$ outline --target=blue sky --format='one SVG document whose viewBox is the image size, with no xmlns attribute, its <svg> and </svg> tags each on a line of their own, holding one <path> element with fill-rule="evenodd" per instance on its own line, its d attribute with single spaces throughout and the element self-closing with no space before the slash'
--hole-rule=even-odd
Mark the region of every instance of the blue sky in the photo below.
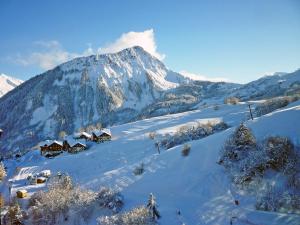
<svg viewBox="0 0 300 225">
<path fill-rule="evenodd" d="M 99 1 L 59 0 L 44 1 L 36 0 L 19 1 L 15 0 L 0 0 L 0 72 L 15 76 L 21 79 L 27 79 L 74 57 L 96 53 L 113 52 L 130 45 L 142 43 L 148 51 L 160 58 L 171 70 L 188 72 L 211 78 L 225 78 L 231 81 L 244 83 L 256 79 L 264 74 L 279 71 L 293 71 L 300 68 L 300 0 L 253 0 L 249 1 L 231 0 L 160 1 L 122 0 Z"/>
</svg>

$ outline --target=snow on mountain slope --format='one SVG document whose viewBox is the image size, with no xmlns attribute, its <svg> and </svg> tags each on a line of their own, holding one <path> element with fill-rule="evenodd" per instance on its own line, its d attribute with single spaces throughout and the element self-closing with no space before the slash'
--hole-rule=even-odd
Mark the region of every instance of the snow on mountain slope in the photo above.
<svg viewBox="0 0 300 225">
<path fill-rule="evenodd" d="M 271 75 L 265 76 L 257 80 L 251 82 L 242 86 L 234 91 L 231 95 L 236 96 L 240 98 L 245 100 L 252 99 L 257 99 L 268 98 L 287 94 L 300 93 L 300 69 L 299 69 L 291 73 L 285 73 L 279 72 Z"/>
<path fill-rule="evenodd" d="M 22 83 L 23 83 L 23 81 L 6 75 L 4 74 L 0 74 L 0 98 L 8 92 L 10 91 Z"/>
<path fill-rule="evenodd" d="M 90 124 L 101 123 L 105 126 L 117 123 L 124 123 L 132 120 L 140 115 L 145 107 L 156 102 L 168 90 L 176 88 L 179 84 L 175 82 L 180 75 L 168 70 L 163 63 L 139 47 L 133 47 L 117 53 L 77 58 L 33 78 L 24 83 L 21 87 L 11 92 L 0 100 L 1 107 L 0 112 L 0 126 L 4 131 L 4 137 L 6 141 L 4 152 L 10 150 L 23 151 L 37 144 L 40 140 L 56 137 L 61 130 L 71 134 L 77 129 Z M 22 133 L 23 135 L 16 138 L 15 133 Z"/>
<path fill-rule="evenodd" d="M 44 186 L 24 186 L 24 180 L 28 174 L 38 172 L 45 169 L 50 169 L 54 173 L 59 171 L 66 172 L 74 178 L 75 182 L 85 187 L 97 190 L 101 184 L 120 189 L 125 199 L 125 210 L 145 203 L 150 192 L 155 194 L 162 217 L 159 221 L 161 225 L 176 224 L 221 224 L 227 225 L 232 216 L 237 216 L 237 224 L 298 224 L 300 216 L 295 214 L 270 213 L 255 210 L 254 201 L 251 197 L 238 193 L 229 181 L 222 166 L 217 164 L 219 151 L 227 137 L 233 132 L 234 127 L 227 130 L 196 141 L 191 141 L 191 152 L 189 156 L 182 157 L 181 152 L 182 146 L 178 146 L 158 154 L 154 146 L 154 141 L 148 137 L 148 133 L 154 131 L 158 133 L 170 132 L 179 126 L 201 120 L 223 120 L 232 126 L 236 126 L 247 118 L 248 112 L 246 103 L 234 106 L 222 105 L 218 111 L 211 108 L 152 118 L 112 127 L 113 141 L 101 144 L 95 144 L 87 151 L 74 155 L 62 155 L 52 159 L 47 159 L 40 157 L 38 152 L 33 152 L 24 156 L 18 164 L 12 160 L 5 162 L 9 168 L 22 167 L 13 178 L 14 182 L 12 192 L 13 194 L 19 189 L 27 189 L 31 194 Z M 299 127 L 300 107 L 300 100 L 284 108 L 246 123 L 251 129 L 259 140 L 271 135 L 280 135 L 290 137 L 294 144 L 300 145 L 300 131 Z M 142 162 L 145 164 L 145 173 L 140 176 L 133 175 L 134 168 Z M 235 198 L 240 201 L 239 207 L 234 204 Z M 177 210 L 181 210 L 181 217 L 176 214 Z M 89 223 L 95 224 L 95 217 Z"/>
<path fill-rule="evenodd" d="M 261 79 L 245 85 L 221 82 L 198 81 L 169 70 L 163 63 L 139 47 L 132 47 L 113 54 L 106 54 L 98 56 L 93 55 L 74 59 L 29 80 L 7 94 L 0 99 L 0 127 L 5 131 L 2 138 L 6 141 L 5 148 L 0 139 L 0 152 L 10 158 L 17 152 L 22 153 L 27 151 L 41 141 L 47 139 L 57 138 L 60 131 L 64 131 L 70 135 L 78 129 L 92 124 L 101 123 L 104 127 L 151 117 L 191 110 L 195 108 L 197 104 L 220 103 L 230 95 L 239 97 L 245 100 L 258 99 L 290 93 L 296 93 L 300 91 L 300 70 L 290 74 L 283 74 Z"/>
</svg>

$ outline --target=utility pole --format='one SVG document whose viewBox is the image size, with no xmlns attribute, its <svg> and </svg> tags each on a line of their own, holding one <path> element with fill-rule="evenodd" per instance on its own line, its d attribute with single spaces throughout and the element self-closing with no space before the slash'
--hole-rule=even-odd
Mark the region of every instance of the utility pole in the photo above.
<svg viewBox="0 0 300 225">
<path fill-rule="evenodd" d="M 253 119 L 253 117 L 250 103 L 248 103 L 249 110 L 252 121 Z"/>
</svg>

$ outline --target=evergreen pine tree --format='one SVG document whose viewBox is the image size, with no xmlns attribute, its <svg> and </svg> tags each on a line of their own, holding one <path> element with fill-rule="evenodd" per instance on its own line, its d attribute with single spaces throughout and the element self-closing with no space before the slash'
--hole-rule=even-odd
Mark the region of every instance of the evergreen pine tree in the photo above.
<svg viewBox="0 0 300 225">
<path fill-rule="evenodd" d="M 151 192 L 148 200 L 148 202 L 147 207 L 150 214 L 153 220 L 159 219 L 160 218 L 160 214 L 157 208 L 156 200 L 154 195 Z"/>
</svg>

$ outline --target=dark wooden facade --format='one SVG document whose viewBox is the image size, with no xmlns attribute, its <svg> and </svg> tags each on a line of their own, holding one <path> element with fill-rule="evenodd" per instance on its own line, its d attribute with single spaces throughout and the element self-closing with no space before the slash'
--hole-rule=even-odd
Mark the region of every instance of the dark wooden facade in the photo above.
<svg viewBox="0 0 300 225">
<path fill-rule="evenodd" d="M 41 154 L 46 156 L 47 155 L 52 156 L 50 155 L 55 155 L 59 154 L 64 150 L 63 145 L 60 144 L 56 142 L 54 142 L 48 145 L 46 144 L 42 146 L 40 146 L 41 150 Z"/>
<path fill-rule="evenodd" d="M 74 141 L 68 142 L 68 140 L 64 140 L 62 144 L 59 144 L 61 143 L 55 141 L 48 145 L 46 144 L 40 146 L 41 152 L 42 155 L 47 156 L 55 156 L 63 152 L 64 151 L 66 151 L 70 153 L 76 153 L 84 150 L 87 148 L 86 145 L 79 142 L 72 142 Z"/>
<path fill-rule="evenodd" d="M 102 142 L 111 140 L 111 135 L 107 133 L 102 133 L 102 134 L 98 136 L 94 133 L 93 134 L 93 141 L 98 142 Z"/>
<path fill-rule="evenodd" d="M 85 145 L 80 143 L 76 143 L 76 144 L 69 148 L 68 151 L 68 152 L 72 153 L 76 153 L 82 151 L 86 149 L 86 146 Z"/>
</svg>

